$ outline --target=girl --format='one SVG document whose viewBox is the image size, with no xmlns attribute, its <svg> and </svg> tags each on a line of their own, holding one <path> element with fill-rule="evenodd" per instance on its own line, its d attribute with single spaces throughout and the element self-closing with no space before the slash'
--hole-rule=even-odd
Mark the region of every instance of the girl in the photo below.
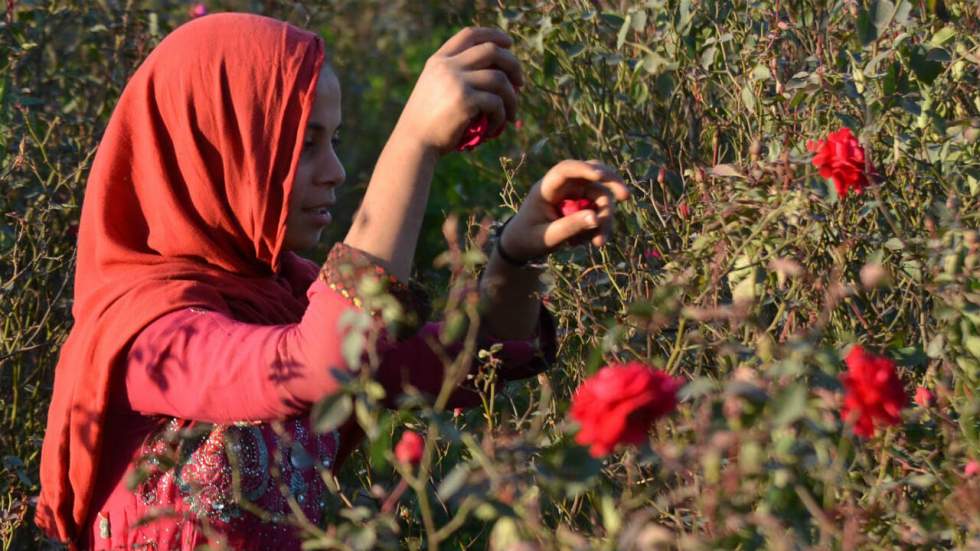
<svg viewBox="0 0 980 551">
<path fill-rule="evenodd" d="M 317 243 L 345 174 L 333 148 L 341 123 L 339 82 L 325 61 L 324 43 L 317 35 L 260 15 L 225 13 L 202 17 L 178 28 L 159 44 L 130 79 L 107 126 L 88 180 L 80 224 L 72 330 L 60 354 L 42 453 L 37 523 L 52 537 L 86 549 L 192 549 L 203 543 L 253 549 L 298 549 L 300 537 L 286 521 L 292 499 L 312 522 L 320 520 L 326 492 L 318 468 L 337 468 L 360 438 L 353 422 L 330 434 L 314 434 L 308 423 L 309 406 L 340 387 L 336 375 L 352 368 L 340 353 L 343 336 L 339 323 L 345 312 L 365 309 L 355 286 L 365 272 L 384 278 L 405 309 L 424 322 L 426 301 L 406 285 L 436 160 L 459 145 L 471 121 L 486 116 L 486 136 L 496 135 L 514 115 L 522 76 L 506 35 L 492 29 L 464 29 L 430 58 L 376 166 L 362 204 L 343 243 L 335 244 L 322 268 L 295 254 Z M 554 330 L 550 316 L 533 297 L 540 272 L 521 265 L 572 240 L 602 245 L 610 235 L 614 201 L 628 196 L 618 176 L 598 163 L 564 161 L 542 178 L 503 233 L 483 275 L 481 340 L 503 342 L 504 377 L 519 378 L 538 372 L 554 359 Z M 432 394 L 442 385 L 442 364 L 428 344 L 440 325 L 429 322 L 413 335 L 383 335 L 376 344 L 381 360 L 376 375 L 392 401 L 407 385 Z M 592 197 L 598 208 L 559 219 L 553 204 L 567 197 Z M 134 472 L 143 473 L 133 488 L 126 484 Z"/>
</svg>

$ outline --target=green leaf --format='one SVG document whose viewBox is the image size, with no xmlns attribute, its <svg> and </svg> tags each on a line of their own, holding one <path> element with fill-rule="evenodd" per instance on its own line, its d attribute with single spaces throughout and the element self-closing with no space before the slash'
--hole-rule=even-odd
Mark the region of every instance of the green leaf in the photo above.
<svg viewBox="0 0 980 551">
<path fill-rule="evenodd" d="M 877 38 L 877 34 L 870 15 L 864 7 L 860 7 L 857 22 L 857 35 L 863 46 L 867 46 Z"/>
<path fill-rule="evenodd" d="M 627 14 L 617 34 L 617 39 L 616 48 L 617 50 L 621 49 L 626 40 L 628 32 L 631 28 L 632 22 L 632 14 Z"/>
<path fill-rule="evenodd" d="M 980 359 L 980 336 L 975 336 L 971 335 L 964 338 L 963 342 L 966 349 L 974 358 Z"/>
<path fill-rule="evenodd" d="M 356 369 L 360 367 L 362 354 L 368 341 L 362 331 L 355 330 L 351 330 L 344 338 L 341 345 L 341 352 L 347 364 L 352 369 Z"/>
<path fill-rule="evenodd" d="M 891 23 L 896 13 L 896 6 L 889 0 L 878 0 L 875 11 L 874 21 L 874 25 L 877 30 L 879 37 L 886 30 Z"/>
<path fill-rule="evenodd" d="M 654 52 L 646 55 L 641 66 L 650 74 L 659 74 L 663 72 L 673 70 L 677 68 L 677 63 L 667 59 L 660 55 Z"/>
<path fill-rule="evenodd" d="M 778 427 L 785 426 L 799 419 L 805 412 L 808 394 L 806 386 L 802 384 L 794 384 L 784 391 L 779 397 L 776 402 L 775 409 L 776 412 L 772 422 Z"/>
<path fill-rule="evenodd" d="M 438 497 L 443 501 L 447 500 L 457 493 L 466 481 L 468 475 L 470 470 L 469 465 L 465 463 L 461 463 L 456 465 L 453 469 L 440 483 L 437 492 Z"/>
<path fill-rule="evenodd" d="M 943 355 L 945 347 L 945 337 L 941 334 L 936 334 L 929 342 L 927 346 L 926 353 L 931 359 L 940 359 Z"/>
<path fill-rule="evenodd" d="M 749 111 L 754 114 L 756 111 L 756 103 L 755 96 L 750 86 L 746 85 L 741 88 L 740 96 L 743 102 L 748 110 Z"/>
<path fill-rule="evenodd" d="M 911 50 L 909 63 L 916 78 L 920 81 L 926 84 L 931 84 L 943 70 L 943 66 L 940 62 L 929 59 L 927 52 L 921 47 L 917 47 Z"/>
<path fill-rule="evenodd" d="M 707 395 L 715 391 L 718 387 L 717 383 L 708 377 L 699 377 L 684 385 L 678 392 L 678 400 L 682 401 L 686 401 Z"/>
<path fill-rule="evenodd" d="M 344 423 L 350 416 L 353 410 L 353 405 L 351 396 L 345 393 L 336 393 L 318 402 L 312 409 L 312 418 L 314 430 L 320 433 L 328 432 L 334 430 Z"/>
<path fill-rule="evenodd" d="M 930 44 L 937 47 L 943 45 L 956 36 L 956 31 L 954 27 L 947 26 L 934 34 L 930 40 Z"/>
<path fill-rule="evenodd" d="M 719 164 L 712 167 L 711 172 L 712 176 L 725 177 L 744 178 L 744 175 L 736 168 L 730 164 Z"/>
<path fill-rule="evenodd" d="M 751 72 L 751 76 L 753 80 L 758 81 L 763 81 L 771 79 L 772 77 L 770 70 L 765 65 L 760 63 L 755 66 Z"/>
<path fill-rule="evenodd" d="M 559 45 L 569 58 L 574 58 L 584 52 L 586 48 L 584 44 L 578 43 L 574 43 L 570 44 L 566 43 L 562 43 Z"/>
<path fill-rule="evenodd" d="M 901 239 L 896 237 L 892 237 L 883 244 L 885 248 L 894 251 L 902 250 L 905 246 Z"/>
<path fill-rule="evenodd" d="M 615 500 L 610 495 L 603 495 L 601 501 L 601 507 L 604 527 L 610 536 L 615 536 L 619 531 L 622 525 L 622 519 Z"/>
</svg>

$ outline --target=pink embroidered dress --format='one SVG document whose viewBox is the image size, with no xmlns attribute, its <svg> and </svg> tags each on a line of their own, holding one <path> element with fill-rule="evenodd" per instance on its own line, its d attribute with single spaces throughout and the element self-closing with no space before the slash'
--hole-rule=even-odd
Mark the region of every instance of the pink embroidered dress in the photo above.
<svg viewBox="0 0 980 551">
<path fill-rule="evenodd" d="M 280 277 L 280 283 L 310 301 L 303 319 L 297 324 L 264 326 L 240 322 L 216 312 L 193 308 L 172 312 L 153 322 L 134 339 L 111 402 L 107 428 L 108 453 L 98 475 L 88 547 L 96 550 L 117 549 L 190 550 L 208 542 L 234 549 L 299 549 L 299 532 L 287 521 L 291 496 L 308 520 L 323 527 L 330 520 L 322 517 L 328 493 L 319 472 L 337 466 L 341 431 L 316 434 L 309 425 L 309 406 L 339 387 L 330 370 L 342 365 L 340 319 L 346 311 L 360 308 L 353 284 L 367 269 L 392 281 L 391 293 L 424 320 L 428 306 L 425 296 L 394 280 L 358 250 L 337 243 L 316 279 L 317 267 L 310 261 L 308 273 Z M 381 362 L 377 376 L 392 404 L 407 384 L 433 396 L 442 384 L 442 364 L 426 339 L 438 336 L 441 323 L 424 323 L 417 333 L 379 342 Z M 525 378 L 543 370 L 554 360 L 555 337 L 552 317 L 542 306 L 538 334 L 528 341 L 502 341 L 503 379 Z M 460 388 L 453 397 L 451 407 L 473 405 L 475 394 Z M 338 266 L 358 264 L 359 268 L 345 276 Z M 459 342 L 448 348 L 458 353 Z M 131 490 L 128 481 L 138 482 Z"/>
</svg>

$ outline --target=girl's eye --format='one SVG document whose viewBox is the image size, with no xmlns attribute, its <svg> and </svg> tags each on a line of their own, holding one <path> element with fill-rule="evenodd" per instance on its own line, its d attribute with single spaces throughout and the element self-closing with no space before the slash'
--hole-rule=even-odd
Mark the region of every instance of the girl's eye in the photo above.
<svg viewBox="0 0 980 551">
<path fill-rule="evenodd" d="M 312 148 L 314 146 L 314 142 L 310 141 L 305 141 L 303 144 L 304 149 Z"/>
</svg>

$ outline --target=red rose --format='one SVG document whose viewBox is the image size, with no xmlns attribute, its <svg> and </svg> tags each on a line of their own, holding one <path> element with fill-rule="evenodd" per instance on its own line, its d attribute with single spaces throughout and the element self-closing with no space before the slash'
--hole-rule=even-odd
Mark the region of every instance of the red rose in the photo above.
<svg viewBox="0 0 980 551">
<path fill-rule="evenodd" d="M 869 437 L 874 434 L 875 425 L 894 425 L 900 421 L 900 411 L 905 406 L 907 399 L 903 386 L 897 375 L 894 362 L 887 357 L 877 356 L 866 351 L 859 345 L 855 345 L 845 360 L 849 370 L 841 377 L 846 390 L 842 412 L 842 416 L 845 420 L 854 422 L 854 433 L 860 436 Z"/>
<path fill-rule="evenodd" d="M 915 403 L 919 405 L 924 408 L 930 407 L 933 402 L 935 398 L 932 392 L 925 387 L 919 386 L 916 391 L 914 398 Z"/>
<path fill-rule="evenodd" d="M 677 404 L 676 394 L 682 383 L 681 379 L 673 377 L 639 362 L 634 361 L 624 364 L 611 364 L 601 369 L 594 375 L 583 382 L 576 391 L 571 404 L 571 417 L 582 426 L 576 437 L 576 443 L 590 446 L 590 452 L 595 458 L 608 454 L 619 444 L 638 444 L 643 442 L 654 420 L 674 410 Z"/>
<path fill-rule="evenodd" d="M 562 200 L 559 206 L 559 209 L 563 217 L 568 216 L 582 210 L 589 209 L 595 211 L 597 207 L 594 202 L 589 199 L 583 198 L 576 199 L 566 199 Z"/>
<path fill-rule="evenodd" d="M 861 194 L 869 182 L 865 172 L 865 151 L 848 127 L 844 127 L 829 134 L 826 140 L 808 141 L 806 149 L 817 154 L 811 160 L 823 178 L 832 178 L 838 194 L 843 199 L 852 188 L 856 194 Z"/>
<path fill-rule="evenodd" d="M 423 454 L 424 446 L 424 439 L 418 434 L 412 431 L 405 431 L 400 440 L 396 445 L 394 451 L 396 459 L 401 463 L 414 465 L 420 462 Z"/>
</svg>

